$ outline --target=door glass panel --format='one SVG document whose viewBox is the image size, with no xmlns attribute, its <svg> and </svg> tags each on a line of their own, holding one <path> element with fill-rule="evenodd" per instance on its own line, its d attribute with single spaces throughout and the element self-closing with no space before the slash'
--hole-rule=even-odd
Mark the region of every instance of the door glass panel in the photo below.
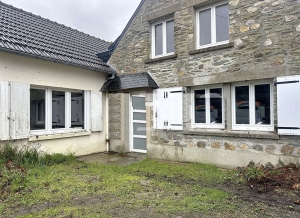
<svg viewBox="0 0 300 218">
<path fill-rule="evenodd" d="M 218 88 L 214 89 L 210 89 L 210 123 L 222 123 L 222 90 L 221 88 Z"/>
<path fill-rule="evenodd" d="M 155 25 L 155 54 L 156 56 L 159 55 L 163 54 L 163 37 L 162 24 L 157 24 L 159 25 Z"/>
<path fill-rule="evenodd" d="M 206 106 L 205 108 L 206 103 L 205 94 L 205 90 L 198 90 L 196 91 L 195 92 L 195 123 L 206 123 Z"/>
<path fill-rule="evenodd" d="M 167 53 L 175 52 L 174 51 L 174 21 L 170 21 L 166 22 L 166 33 L 167 39 L 166 37 L 167 45 Z"/>
<path fill-rule="evenodd" d="M 242 86 L 238 87 L 235 87 L 235 93 L 236 111 L 236 124 L 250 124 L 249 117 L 250 116 L 249 111 L 249 86 Z"/>
<path fill-rule="evenodd" d="M 30 89 L 30 129 L 33 130 L 38 130 L 45 129 L 45 90 L 34 89 Z"/>
<path fill-rule="evenodd" d="M 145 103 L 145 97 L 134 97 L 133 95 L 132 100 L 132 106 L 134 110 L 146 110 Z"/>
<path fill-rule="evenodd" d="M 133 135 L 141 135 L 145 136 L 146 134 L 146 123 L 133 123 Z"/>
<path fill-rule="evenodd" d="M 264 84 L 260 85 L 255 85 L 255 123 L 260 125 L 261 124 L 270 124 L 271 122 L 270 116 L 271 118 L 270 111 L 271 111 L 270 104 L 270 85 L 268 84 Z"/>
<path fill-rule="evenodd" d="M 52 127 L 53 129 L 60 128 L 65 128 L 65 92 L 59 91 L 52 91 Z"/>
<path fill-rule="evenodd" d="M 146 139 L 142 138 L 133 138 L 133 147 L 134 149 L 145 150 L 147 149 L 146 143 Z"/>
<path fill-rule="evenodd" d="M 140 120 L 145 121 L 146 119 L 146 113 L 143 113 L 133 112 L 133 120 Z"/>
<path fill-rule="evenodd" d="M 200 45 L 212 44 L 211 43 L 211 9 L 207 9 L 209 10 L 200 11 L 199 14 L 199 22 L 200 26 L 199 31 L 200 41 Z"/>
<path fill-rule="evenodd" d="M 229 13 L 228 8 L 228 4 L 224 4 L 226 5 L 217 6 L 216 9 L 216 41 L 219 42 L 229 40 L 229 19 L 228 15 Z"/>
<path fill-rule="evenodd" d="M 83 91 L 79 91 L 81 92 L 72 92 L 71 95 L 71 128 L 78 128 L 83 129 L 84 127 L 84 104 Z"/>
</svg>

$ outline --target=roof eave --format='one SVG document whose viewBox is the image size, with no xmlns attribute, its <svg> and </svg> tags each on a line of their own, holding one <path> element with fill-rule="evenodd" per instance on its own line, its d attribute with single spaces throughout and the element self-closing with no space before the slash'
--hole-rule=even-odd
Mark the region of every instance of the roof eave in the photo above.
<svg viewBox="0 0 300 218">
<path fill-rule="evenodd" d="M 37 55 L 31 54 L 29 54 L 25 52 L 13 50 L 8 49 L 1 47 L 0 46 L 0 51 L 2 51 L 6 52 L 20 55 L 24 56 L 37 58 L 42 60 L 46 60 L 48 61 L 60 63 L 68 65 L 82 68 L 87 69 L 93 70 L 99 72 L 105 73 L 111 75 L 116 74 L 116 73 L 113 69 L 110 71 L 96 68 L 90 67 L 83 65 L 73 63 L 61 60 L 49 58 Z"/>
</svg>

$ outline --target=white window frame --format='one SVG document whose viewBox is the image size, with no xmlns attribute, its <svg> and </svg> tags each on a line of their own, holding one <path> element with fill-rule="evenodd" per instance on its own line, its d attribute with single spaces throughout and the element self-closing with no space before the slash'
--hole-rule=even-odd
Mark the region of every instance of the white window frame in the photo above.
<svg viewBox="0 0 300 218">
<path fill-rule="evenodd" d="M 197 49 L 206 48 L 229 43 L 229 39 L 224 41 L 218 42 L 216 42 L 216 15 L 215 17 L 216 11 L 216 7 L 219 6 L 226 4 L 230 5 L 229 4 L 228 1 L 225 1 L 215 4 L 196 10 L 196 36 L 197 44 L 196 42 L 197 48 Z M 211 44 L 201 45 L 200 44 L 200 30 L 199 13 L 202 11 L 208 10 L 206 9 L 211 9 L 211 32 Z M 229 33 L 229 28 L 228 31 Z"/>
<path fill-rule="evenodd" d="M 224 103 L 224 92 L 223 85 L 215 85 L 211 86 L 200 86 L 194 87 L 192 88 L 191 103 L 191 114 L 192 124 L 192 128 L 199 128 L 218 129 L 224 129 L 225 127 L 225 123 L 224 114 L 225 116 L 224 108 L 225 110 Z M 210 117 L 210 101 L 209 90 L 211 89 L 215 89 L 217 88 L 221 88 L 222 90 L 222 123 L 199 123 L 195 123 L 195 91 L 200 90 L 205 90 L 205 99 L 206 118 L 206 122 Z"/>
<path fill-rule="evenodd" d="M 166 27 L 166 23 L 170 21 L 174 21 L 174 18 L 170 18 L 168 19 L 154 23 L 152 25 L 152 41 L 151 46 L 152 54 L 152 58 L 157 58 L 174 54 L 174 52 L 167 53 L 167 38 Z M 161 24 L 162 24 L 163 40 L 163 53 L 160 55 L 155 56 L 155 26 Z M 175 46 L 175 38 L 174 40 L 174 48 Z M 175 30 L 174 33 L 175 35 Z M 175 48 L 174 49 L 175 51 Z"/>
<path fill-rule="evenodd" d="M 269 80 L 262 80 L 258 81 L 252 81 L 236 83 L 232 84 L 231 89 L 232 97 L 231 95 L 232 109 L 232 130 L 249 130 L 270 131 L 274 131 L 274 109 L 273 102 L 274 104 L 273 89 L 273 81 Z M 264 84 L 269 84 L 270 86 L 270 124 L 266 125 L 260 124 L 255 124 L 255 89 L 254 90 L 255 85 L 261 85 Z M 250 124 L 236 124 L 236 116 L 235 87 L 237 87 L 238 86 L 249 86 L 249 103 L 250 113 L 249 111 L 250 117 L 249 116 L 250 121 Z"/>
<path fill-rule="evenodd" d="M 89 95 L 88 91 L 80 90 L 75 90 L 55 88 L 48 88 L 36 86 L 31 86 L 30 89 L 34 89 L 45 90 L 45 129 L 37 130 L 30 130 L 30 134 L 31 136 L 40 135 L 46 135 L 67 133 L 78 132 L 84 132 L 89 130 L 90 128 L 90 101 L 86 99 L 90 96 Z M 65 128 L 52 129 L 52 91 L 60 91 L 65 92 Z M 71 93 L 78 91 L 83 91 L 84 97 L 84 129 L 76 128 L 71 128 Z"/>
</svg>

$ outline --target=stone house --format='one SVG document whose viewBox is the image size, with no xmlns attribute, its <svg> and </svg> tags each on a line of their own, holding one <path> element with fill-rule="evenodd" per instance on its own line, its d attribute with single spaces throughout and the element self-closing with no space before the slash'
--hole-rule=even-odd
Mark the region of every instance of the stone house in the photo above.
<svg viewBox="0 0 300 218">
<path fill-rule="evenodd" d="M 0 1 L 0 139 L 0 147 L 8 143 L 21 147 L 27 145 L 35 146 L 40 149 L 52 153 L 66 153 L 71 152 L 77 155 L 82 155 L 106 151 L 107 127 L 107 97 L 99 91 L 106 79 L 116 72 L 95 55 L 100 52 L 107 50 L 110 44 L 103 40 L 99 39 L 57 23 L 6 4 Z"/>
<path fill-rule="evenodd" d="M 207 163 L 227 167 L 246 165 L 252 160 L 263 164 L 269 162 L 276 164 L 280 159 L 285 162 L 300 162 L 300 115 L 299 110 L 300 70 L 300 1 L 288 0 L 231 0 L 227 1 L 211 0 L 142 0 L 139 6 L 121 35 L 101 56 L 110 57 L 109 63 L 115 67 L 118 74 L 113 80 L 108 81 L 102 89 L 109 92 L 109 127 L 110 149 L 119 152 L 146 152 L 149 157 L 169 160 Z M 133 81 L 130 86 L 124 86 L 124 81 Z"/>
</svg>

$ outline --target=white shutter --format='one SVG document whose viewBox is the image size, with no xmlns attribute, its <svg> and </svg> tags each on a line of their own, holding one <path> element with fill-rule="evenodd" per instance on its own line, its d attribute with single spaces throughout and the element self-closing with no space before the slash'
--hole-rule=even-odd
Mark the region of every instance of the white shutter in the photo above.
<svg viewBox="0 0 300 218">
<path fill-rule="evenodd" d="M 102 92 L 98 91 L 91 91 L 91 130 L 94 131 L 102 131 L 103 127 L 102 122 Z"/>
<path fill-rule="evenodd" d="M 8 120 L 9 114 L 9 86 L 7 81 L 0 81 L 0 140 L 8 140 L 9 138 L 9 118 Z"/>
<path fill-rule="evenodd" d="M 182 87 L 177 87 L 173 88 L 169 88 L 161 89 L 154 90 L 153 98 L 154 112 L 154 128 L 159 129 L 182 130 L 183 126 L 182 117 Z"/>
<path fill-rule="evenodd" d="M 176 130 L 181 130 L 183 129 L 182 112 L 182 87 L 177 87 L 175 88 L 170 88 L 166 89 L 166 93 L 167 93 L 166 97 L 167 109 L 167 129 Z"/>
<path fill-rule="evenodd" d="M 11 139 L 18 139 L 29 138 L 30 126 L 30 85 L 28 84 L 23 83 L 11 82 L 10 84 L 11 96 L 10 120 L 10 135 Z"/>
<path fill-rule="evenodd" d="M 300 99 L 299 95 L 300 91 L 300 75 L 295 75 L 297 76 L 292 76 L 278 77 L 276 82 L 277 88 L 277 100 L 278 122 L 278 134 L 285 135 L 300 135 L 300 115 L 299 111 L 300 105 Z"/>
<path fill-rule="evenodd" d="M 166 98 L 166 93 L 165 89 L 157 89 L 153 91 L 153 107 L 154 117 L 153 121 L 154 121 L 153 127 L 156 129 L 166 129 L 166 123 L 167 119 L 166 114 L 166 104 L 165 106 Z"/>
</svg>

